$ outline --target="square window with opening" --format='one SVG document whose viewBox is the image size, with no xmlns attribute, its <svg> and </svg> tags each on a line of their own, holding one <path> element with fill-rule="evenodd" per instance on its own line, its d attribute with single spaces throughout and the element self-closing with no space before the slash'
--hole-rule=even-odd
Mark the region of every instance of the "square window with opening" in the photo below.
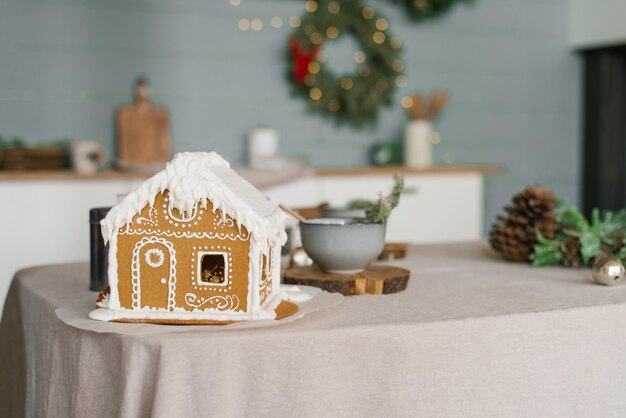
<svg viewBox="0 0 626 418">
<path fill-rule="evenodd" d="M 228 274 L 229 270 L 228 255 L 227 253 L 221 253 L 211 252 L 209 253 L 200 253 L 198 256 L 198 283 L 202 285 L 217 286 L 228 285 Z"/>
</svg>

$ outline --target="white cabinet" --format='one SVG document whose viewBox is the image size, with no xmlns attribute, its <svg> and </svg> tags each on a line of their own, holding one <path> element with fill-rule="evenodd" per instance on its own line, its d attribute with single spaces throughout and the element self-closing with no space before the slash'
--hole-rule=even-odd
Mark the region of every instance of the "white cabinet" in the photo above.
<svg viewBox="0 0 626 418">
<path fill-rule="evenodd" d="M 418 243 L 478 240 L 480 236 L 482 215 L 482 177 L 478 174 L 454 174 L 436 175 L 405 175 L 405 189 L 399 205 L 390 217 L 387 228 L 387 240 L 392 241 L 404 241 Z M 335 205 L 344 205 L 352 199 L 361 198 L 376 198 L 379 191 L 386 195 L 392 188 L 392 179 L 388 176 L 368 176 L 336 177 L 321 177 L 322 187 L 322 200 Z"/>
<path fill-rule="evenodd" d="M 610 47 L 623 45 L 626 41 L 626 26 L 623 21 L 626 16 L 626 2 L 623 0 L 569 0 L 569 37 L 570 45 L 577 49 L 586 49 L 602 47 Z"/>
<path fill-rule="evenodd" d="M 290 207 L 300 207 L 317 206 L 321 201 L 321 185 L 317 178 L 313 177 L 306 177 L 298 180 L 268 189 L 263 190 L 264 194 L 277 204 L 282 203 Z"/>
<path fill-rule="evenodd" d="M 483 205 L 483 176 L 477 172 L 458 173 L 405 175 L 405 190 L 398 208 L 393 212 L 387 227 L 387 240 L 422 243 L 481 240 Z M 344 205 L 351 200 L 361 198 L 375 199 L 380 191 L 385 195 L 392 189 L 392 175 L 337 175 L 310 178 L 264 191 L 274 202 L 282 202 L 292 207 L 317 205 L 323 202 L 338 206 Z"/>
<path fill-rule="evenodd" d="M 108 180 L 102 181 L 90 180 L 34 181 L 16 181 L 0 182 L 0 194 L 2 201 L 0 208 L 0 316 L 8 288 L 15 271 L 27 266 L 57 263 L 85 261 L 89 259 L 89 209 L 94 207 L 111 206 L 115 204 L 119 194 L 125 194 L 137 187 L 142 180 Z M 84 287 L 89 287 L 89 277 L 84 277 Z"/>
</svg>

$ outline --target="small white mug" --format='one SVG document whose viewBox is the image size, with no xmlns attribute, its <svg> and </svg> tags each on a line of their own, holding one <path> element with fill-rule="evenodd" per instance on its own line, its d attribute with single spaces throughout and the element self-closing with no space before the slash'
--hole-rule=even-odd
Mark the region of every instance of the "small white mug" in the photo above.
<svg viewBox="0 0 626 418">
<path fill-rule="evenodd" d="M 94 141 L 76 141 L 72 143 L 72 158 L 74 171 L 80 174 L 94 174 L 101 168 L 104 160 L 104 149 L 102 145 Z"/>
<path fill-rule="evenodd" d="M 253 129 L 249 134 L 248 151 L 249 149 L 249 163 L 252 167 L 257 162 L 261 160 L 270 159 L 277 155 L 279 142 L 279 135 L 276 130 L 268 126 L 260 126 Z"/>
</svg>

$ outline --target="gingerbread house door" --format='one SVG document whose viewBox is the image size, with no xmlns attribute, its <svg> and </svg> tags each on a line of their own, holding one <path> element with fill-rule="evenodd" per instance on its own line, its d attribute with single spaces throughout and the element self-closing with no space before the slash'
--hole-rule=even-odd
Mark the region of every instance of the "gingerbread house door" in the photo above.
<svg viewBox="0 0 626 418">
<path fill-rule="evenodd" d="M 132 270 L 133 294 L 132 299 L 134 308 L 149 308 L 161 310 L 173 310 L 174 304 L 176 274 L 175 267 L 175 252 L 172 244 L 163 238 L 153 237 L 146 237 L 136 244 L 133 253 Z"/>
</svg>

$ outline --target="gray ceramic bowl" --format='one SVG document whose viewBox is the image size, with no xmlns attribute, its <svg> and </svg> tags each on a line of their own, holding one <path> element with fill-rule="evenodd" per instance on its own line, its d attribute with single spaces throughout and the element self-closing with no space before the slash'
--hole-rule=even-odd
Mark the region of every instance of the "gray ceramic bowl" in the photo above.
<svg viewBox="0 0 626 418">
<path fill-rule="evenodd" d="M 348 218 L 365 217 L 365 209 L 350 209 L 346 207 L 338 206 L 330 206 L 323 208 L 322 213 L 323 213 L 323 217 L 328 218 Z"/>
<path fill-rule="evenodd" d="M 324 270 L 333 273 L 354 273 L 362 271 L 379 256 L 384 246 L 386 224 L 356 224 L 350 223 L 350 219 L 340 218 L 316 218 L 300 224 L 302 244 L 306 252 L 313 261 Z"/>
</svg>

